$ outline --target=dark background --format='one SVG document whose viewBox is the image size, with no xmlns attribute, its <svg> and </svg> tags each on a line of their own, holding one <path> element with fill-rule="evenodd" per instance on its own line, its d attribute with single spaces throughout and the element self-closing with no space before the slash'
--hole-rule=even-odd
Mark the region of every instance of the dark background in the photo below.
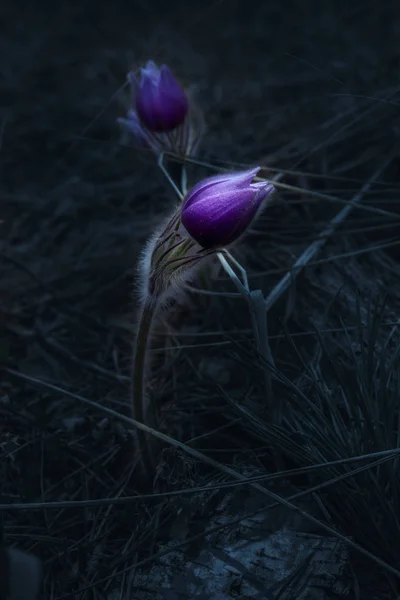
<svg viewBox="0 0 400 600">
<path fill-rule="evenodd" d="M 267 295 L 335 214 L 356 195 L 381 165 L 364 200 L 372 212 L 357 210 L 329 240 L 316 265 L 305 270 L 269 314 L 271 348 L 279 371 L 323 408 L 316 423 L 304 402 L 295 403 L 290 385 L 274 382 L 275 399 L 283 402 L 286 423 L 278 430 L 263 388 L 265 366 L 255 353 L 248 314 L 236 299 L 188 293 L 160 318 L 155 333 L 154 369 L 149 390 L 163 414 L 162 430 L 182 442 L 205 435 L 195 446 L 221 463 L 251 474 L 301 466 L 398 447 L 397 396 L 381 373 L 392 372 L 392 382 L 398 382 L 396 325 L 400 300 L 398 257 L 398 179 L 400 8 L 397 2 L 289 1 L 225 0 L 193 3 L 140 1 L 32 3 L 4 0 L 0 7 L 0 219 L 0 357 L 2 370 L 0 416 L 0 503 L 87 501 L 153 491 L 138 475 L 131 427 L 101 413 L 102 405 L 129 416 L 129 382 L 137 313 L 135 289 L 136 265 L 143 244 L 173 203 L 173 194 L 154 165 L 154 159 L 123 136 L 115 120 L 125 113 L 125 74 L 150 59 L 168 64 L 185 86 L 190 87 L 204 113 L 207 128 L 198 158 L 209 163 L 209 168 L 190 167 L 191 183 L 220 165 L 264 165 L 268 177 L 282 171 L 283 182 L 296 188 L 279 192 L 283 201 L 264 215 L 236 254 L 249 271 L 251 286 Z M 193 494 L 191 503 L 180 498 L 117 507 L 2 510 L 3 540 L 42 558 L 47 598 L 78 597 L 76 590 L 91 585 L 84 597 L 97 597 L 129 584 L 115 573 L 145 558 L 153 566 L 151 557 L 177 535 L 171 524 L 184 506 L 190 529 L 205 530 L 211 517 L 207 502 Z M 324 495 L 309 510 L 397 569 L 400 544 L 398 474 L 390 462 L 376 475 L 368 475 Z M 154 487 L 165 492 L 220 482 L 214 470 L 168 449 L 163 454 Z M 396 598 L 397 578 L 356 553 L 352 559 L 363 598 Z M 214 266 L 201 282 L 210 290 L 233 291 Z M 343 417 L 343 390 L 359 409 L 360 419 Z M 231 402 L 243 403 L 257 418 L 238 422 Z M 292 484 L 301 490 L 318 481 L 300 477 Z M 275 529 L 292 517 L 284 509 L 274 522 Z M 366 414 L 377 426 L 365 431 Z M 378 316 L 375 311 L 383 296 L 387 301 Z M 89 408 L 81 397 L 98 403 Z"/>
</svg>

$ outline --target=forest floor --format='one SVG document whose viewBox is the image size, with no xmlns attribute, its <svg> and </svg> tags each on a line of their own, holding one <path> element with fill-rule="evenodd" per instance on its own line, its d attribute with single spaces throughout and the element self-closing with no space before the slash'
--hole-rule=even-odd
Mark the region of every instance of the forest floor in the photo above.
<svg viewBox="0 0 400 600">
<path fill-rule="evenodd" d="M 400 18 L 395 3 L 279 3 L 231 1 L 171 5 L 121 0 L 103 8 L 89 0 L 41 8 L 18 1 L 0 6 L 0 134 L 0 368 L 0 478 L 2 543 L 37 555 L 43 563 L 44 597 L 50 599 L 307 598 L 346 597 L 383 599 L 400 597 L 400 498 L 399 473 L 400 421 L 399 310 L 400 306 L 399 53 Z M 169 436 L 150 487 L 139 476 L 129 398 L 132 352 L 137 320 L 136 264 L 146 240 L 176 200 L 152 157 L 123 137 L 115 119 L 123 115 L 126 72 L 150 59 L 167 64 L 193 92 L 204 113 L 206 130 L 198 155 L 189 168 L 189 184 L 224 167 L 263 166 L 265 178 L 279 177 L 277 203 L 266 210 L 234 253 L 248 273 L 250 288 L 262 292 L 267 307 L 270 362 L 256 349 L 248 308 L 216 261 L 159 319 L 154 333 L 150 395 L 161 414 L 160 430 Z M 325 543 L 325 558 L 312 561 Z M 280 545 L 271 565 L 265 557 Z M 189 449 L 196 449 L 205 459 L 195 458 Z"/>
</svg>

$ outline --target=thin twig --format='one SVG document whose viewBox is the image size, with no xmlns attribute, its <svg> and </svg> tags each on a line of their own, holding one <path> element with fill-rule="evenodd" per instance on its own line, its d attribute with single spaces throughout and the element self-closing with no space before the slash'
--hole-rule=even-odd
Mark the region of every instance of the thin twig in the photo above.
<svg viewBox="0 0 400 600">
<path fill-rule="evenodd" d="M 344 207 L 331 221 L 329 225 L 325 228 L 314 242 L 302 253 L 293 266 L 294 274 L 291 271 L 286 274 L 265 299 L 266 310 L 270 309 L 288 288 L 293 278 L 297 276 L 300 271 L 312 261 L 338 226 L 349 216 L 354 207 L 360 204 L 365 194 L 373 184 L 374 180 L 378 178 L 391 162 L 394 157 L 392 153 L 373 174 L 369 180 L 364 184 L 359 192 L 354 196 L 353 200 Z"/>
<path fill-rule="evenodd" d="M 308 473 L 357 462 L 369 459 L 380 459 L 373 463 L 370 463 L 361 468 L 370 468 L 379 462 L 393 458 L 400 454 L 400 448 L 394 449 L 325 462 L 313 465 L 266 474 L 249 477 L 242 481 L 225 482 L 164 492 L 137 495 L 133 496 L 100 498 L 88 500 L 47 501 L 41 502 L 6 503 L 0 504 L 0 511 L 38 510 L 76 508 L 116 505 L 122 505 L 150 500 L 174 497 L 182 495 L 189 495 L 223 489 L 230 489 L 256 482 L 268 482 Z M 356 473 L 357 469 L 345 474 L 346 477 Z M 327 482 L 318 485 L 325 486 Z"/>
</svg>

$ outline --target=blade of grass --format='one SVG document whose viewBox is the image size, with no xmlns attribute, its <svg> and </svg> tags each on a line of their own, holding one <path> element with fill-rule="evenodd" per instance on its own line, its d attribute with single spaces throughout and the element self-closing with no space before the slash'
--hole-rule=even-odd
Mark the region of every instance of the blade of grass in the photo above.
<svg viewBox="0 0 400 600">
<path fill-rule="evenodd" d="M 246 477 L 233 469 L 225 466 L 206 455 L 166 435 L 147 426 L 86 398 L 80 397 L 81 402 L 100 410 L 134 426 L 168 444 L 177 447 L 194 458 L 239 481 L 246 481 Z M 256 483 L 251 483 L 250 486 L 276 502 L 297 513 L 305 519 L 324 530 L 324 531 L 346 543 L 363 555 L 369 558 L 388 572 L 400 579 L 400 571 L 331 527 L 308 513 L 299 507 L 275 493 Z M 21 374 L 11 369 L 5 369 L 6 371 L 26 380 L 39 385 L 43 385 L 42 381 L 36 378 Z M 50 384 L 46 384 L 46 387 L 63 394 L 66 392 L 59 387 Z"/>
<path fill-rule="evenodd" d="M 363 185 L 359 193 L 354 196 L 353 200 L 349 203 L 333 218 L 328 226 L 324 229 L 316 240 L 302 253 L 293 266 L 296 275 L 308 264 L 312 261 L 322 248 L 328 239 L 339 225 L 347 218 L 355 206 L 359 205 L 365 194 L 373 184 L 375 179 L 377 179 L 392 161 L 395 155 L 391 154 L 379 167 L 372 175 L 368 181 Z M 269 310 L 289 287 L 292 280 L 292 275 L 289 271 L 281 280 L 270 293 L 265 300 L 266 310 Z"/>
</svg>

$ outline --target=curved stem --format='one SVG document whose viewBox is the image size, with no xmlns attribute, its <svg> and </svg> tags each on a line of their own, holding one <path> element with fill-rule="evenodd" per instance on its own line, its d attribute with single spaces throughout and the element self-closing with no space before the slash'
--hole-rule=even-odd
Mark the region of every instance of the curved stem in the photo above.
<svg viewBox="0 0 400 600">
<path fill-rule="evenodd" d="M 133 418 L 151 427 L 156 425 L 155 409 L 151 406 L 146 406 L 146 398 L 145 391 L 147 360 L 147 353 L 152 323 L 157 307 L 157 299 L 153 297 L 146 300 L 141 313 L 134 351 L 132 382 L 132 408 Z M 140 430 L 137 430 L 137 437 L 141 454 L 141 460 L 146 472 L 150 475 L 154 469 L 154 462 L 151 450 L 148 436 Z"/>
</svg>

